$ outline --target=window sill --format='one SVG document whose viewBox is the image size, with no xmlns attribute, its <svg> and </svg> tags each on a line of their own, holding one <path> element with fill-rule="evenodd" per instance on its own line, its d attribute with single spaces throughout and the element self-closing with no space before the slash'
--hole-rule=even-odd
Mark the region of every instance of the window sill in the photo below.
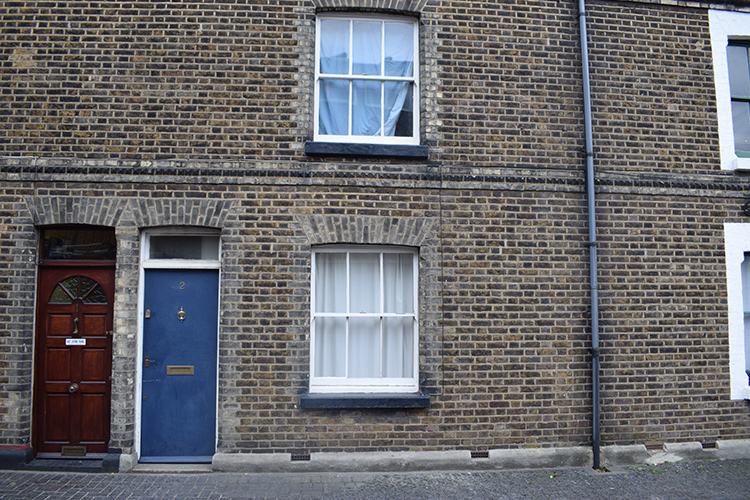
<svg viewBox="0 0 750 500">
<path fill-rule="evenodd" d="M 421 145 L 395 145 L 373 144 L 317 142 L 309 141 L 305 143 L 305 154 L 312 156 L 358 156 L 424 159 L 428 159 L 429 147 Z"/>
<path fill-rule="evenodd" d="M 735 170 L 739 172 L 744 173 L 750 172 L 750 158 L 735 156 L 734 161 L 734 166 Z"/>
<path fill-rule="evenodd" d="M 430 398 L 428 394 L 417 393 L 401 394 L 397 393 L 389 394 L 374 394 L 356 393 L 334 394 L 311 394 L 307 393 L 300 396 L 300 407 L 304 409 L 393 409 L 416 408 L 428 408 L 430 404 Z"/>
</svg>

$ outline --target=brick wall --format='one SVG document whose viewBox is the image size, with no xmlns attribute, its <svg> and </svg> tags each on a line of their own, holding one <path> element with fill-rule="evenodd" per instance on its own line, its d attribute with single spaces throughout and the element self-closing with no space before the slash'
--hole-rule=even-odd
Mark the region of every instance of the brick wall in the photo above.
<svg viewBox="0 0 750 500">
<path fill-rule="evenodd" d="M 302 144 L 311 138 L 315 3 L 299 1 L 248 4 L 229 2 L 5 2 L 0 8 L 4 26 L 0 47 L 0 150 L 11 157 L 0 160 L 0 383 L 0 444 L 20 444 L 29 438 L 37 227 L 49 224 L 97 224 L 115 227 L 118 241 L 113 394 L 112 446 L 128 452 L 134 447 L 139 231 L 153 226 L 194 225 L 221 229 L 223 246 L 220 351 L 219 450 L 270 452 L 485 449 L 590 444 L 591 436 L 590 313 L 578 15 L 573 2 L 397 2 L 396 9 L 420 9 L 422 143 L 430 147 L 429 161 L 305 158 Z M 741 211 L 748 179 L 719 170 L 717 130 L 706 10 L 694 8 L 600 1 L 588 3 L 597 176 L 602 344 L 602 416 L 603 444 L 676 442 L 750 437 L 748 404 L 729 399 L 726 295 L 722 223 L 748 221 Z M 420 377 L 433 402 L 424 410 L 300 410 L 298 404 L 309 378 L 310 252 L 312 245 L 335 242 L 404 244 L 420 247 Z"/>
</svg>

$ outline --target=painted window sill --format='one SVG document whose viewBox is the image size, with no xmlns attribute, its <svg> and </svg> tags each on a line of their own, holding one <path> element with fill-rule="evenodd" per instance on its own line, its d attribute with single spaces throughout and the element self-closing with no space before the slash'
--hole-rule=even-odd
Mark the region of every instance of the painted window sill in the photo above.
<svg viewBox="0 0 750 500">
<path fill-rule="evenodd" d="M 343 143 L 319 142 L 309 141 L 305 143 L 305 154 L 312 156 L 353 156 L 376 157 L 406 158 L 411 159 L 428 159 L 429 147 L 421 145 L 389 145 L 377 144 Z"/>
<path fill-rule="evenodd" d="M 305 393 L 300 397 L 300 407 L 304 409 L 394 409 L 417 408 L 428 408 L 430 404 L 430 398 L 429 394 L 415 393 L 370 394 L 358 393 L 326 394 L 313 394 Z"/>
</svg>

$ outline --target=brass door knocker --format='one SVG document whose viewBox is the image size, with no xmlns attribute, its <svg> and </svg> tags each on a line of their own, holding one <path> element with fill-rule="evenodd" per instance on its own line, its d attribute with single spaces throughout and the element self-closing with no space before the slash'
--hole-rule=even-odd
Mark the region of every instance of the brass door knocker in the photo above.
<svg viewBox="0 0 750 500">
<path fill-rule="evenodd" d="M 186 316 L 186 314 L 184 311 L 182 306 L 181 305 L 180 310 L 177 314 L 178 318 L 180 322 L 183 322 Z"/>
</svg>

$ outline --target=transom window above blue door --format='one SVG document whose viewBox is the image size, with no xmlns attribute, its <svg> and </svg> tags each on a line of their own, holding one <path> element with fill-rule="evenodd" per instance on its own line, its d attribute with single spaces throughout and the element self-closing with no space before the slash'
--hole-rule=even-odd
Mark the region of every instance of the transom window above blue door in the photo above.
<svg viewBox="0 0 750 500">
<path fill-rule="evenodd" d="M 417 22 L 409 18 L 326 15 L 318 18 L 316 47 L 315 141 L 387 144 L 418 144 L 418 95 Z"/>
</svg>

